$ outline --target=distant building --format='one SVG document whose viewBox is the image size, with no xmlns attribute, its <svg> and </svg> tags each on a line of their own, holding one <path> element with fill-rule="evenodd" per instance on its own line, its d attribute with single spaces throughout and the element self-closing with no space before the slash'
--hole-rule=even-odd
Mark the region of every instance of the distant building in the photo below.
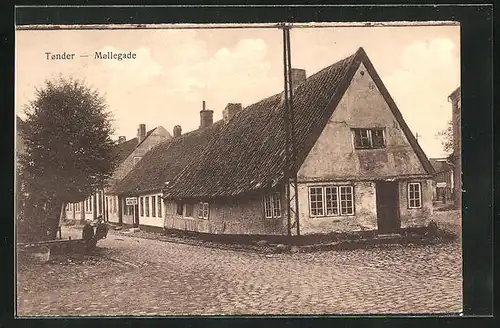
<svg viewBox="0 0 500 328">
<path fill-rule="evenodd" d="M 453 172 L 454 166 L 450 164 L 447 158 L 429 158 L 430 161 L 435 171 L 433 189 L 433 200 L 436 202 L 446 203 L 454 201 L 454 176 Z"/>
<path fill-rule="evenodd" d="M 137 133 L 137 137 L 127 141 L 125 137 L 120 136 L 114 149 L 115 154 L 118 159 L 118 165 L 113 174 L 111 179 L 107 182 L 108 186 L 103 190 L 97 191 L 82 202 L 67 205 L 66 211 L 67 217 L 82 221 L 95 219 L 98 215 L 102 215 L 106 221 L 121 223 L 121 214 L 119 210 L 120 206 L 118 198 L 114 195 L 107 192 L 120 180 L 127 175 L 148 151 L 161 142 L 170 138 L 170 134 L 164 127 L 160 126 L 146 132 L 146 124 L 140 124 Z"/>
<path fill-rule="evenodd" d="M 461 175 L 462 177 L 461 160 L 461 88 L 459 87 L 450 94 L 449 99 L 452 105 L 452 113 L 453 135 L 453 151 L 450 157 L 450 161 L 454 166 L 454 171 L 453 175 L 454 179 L 454 184 L 455 204 L 456 208 L 461 208 L 462 184 Z"/>
<path fill-rule="evenodd" d="M 317 234 L 333 232 L 373 230 L 383 233 L 399 232 L 401 228 L 425 226 L 432 216 L 432 189 L 434 169 L 411 132 L 364 50 L 360 48 L 356 53 L 330 66 L 307 78 L 304 70 L 293 70 L 295 130 L 297 157 L 298 194 L 292 197 L 292 204 L 287 204 L 285 189 L 287 183 L 284 179 L 285 160 L 284 105 L 282 92 L 244 108 L 237 104 L 228 104 L 221 121 L 213 122 L 213 112 L 203 106 L 200 112 L 200 128 L 163 142 L 149 152 L 125 178 L 118 182 L 112 192 L 123 198 L 129 197 L 138 199 L 138 206 L 131 208 L 140 225 L 215 234 L 287 235 L 287 207 L 299 204 L 298 223 L 296 215 L 292 216 L 293 232 L 298 224 L 301 234 Z"/>
</svg>

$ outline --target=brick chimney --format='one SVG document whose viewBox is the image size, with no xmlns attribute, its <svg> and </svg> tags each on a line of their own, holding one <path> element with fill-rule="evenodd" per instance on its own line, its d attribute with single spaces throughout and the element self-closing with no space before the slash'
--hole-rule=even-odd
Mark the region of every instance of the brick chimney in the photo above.
<svg viewBox="0 0 500 328">
<path fill-rule="evenodd" d="M 296 89 L 295 88 L 306 80 L 306 72 L 304 69 L 292 68 L 291 74 L 292 78 L 291 85 L 292 83 L 292 89 Z"/>
<path fill-rule="evenodd" d="M 146 135 L 146 125 L 144 124 L 139 124 L 139 126 L 137 132 L 138 143 L 140 143 L 145 139 Z"/>
<path fill-rule="evenodd" d="M 304 69 L 292 68 L 291 73 L 291 83 L 292 91 L 295 91 L 296 88 L 306 80 L 306 72 Z M 285 99 L 285 95 L 283 91 L 281 94 L 281 102 L 283 103 Z"/>
<path fill-rule="evenodd" d="M 210 110 L 206 109 L 206 105 L 204 100 L 202 103 L 202 109 L 200 112 L 200 124 L 199 128 L 202 128 L 207 127 L 213 124 L 213 110 Z"/>
<path fill-rule="evenodd" d="M 118 140 L 118 144 L 122 144 L 122 143 L 126 142 L 126 137 L 124 136 L 119 136 Z"/>
<path fill-rule="evenodd" d="M 180 125 L 176 125 L 175 127 L 174 125 L 173 131 L 174 137 L 178 137 L 181 136 L 182 132 L 182 129 Z"/>
<path fill-rule="evenodd" d="M 236 113 L 242 110 L 242 104 L 240 103 L 228 103 L 223 111 L 223 118 L 224 122 L 228 122 Z"/>
</svg>

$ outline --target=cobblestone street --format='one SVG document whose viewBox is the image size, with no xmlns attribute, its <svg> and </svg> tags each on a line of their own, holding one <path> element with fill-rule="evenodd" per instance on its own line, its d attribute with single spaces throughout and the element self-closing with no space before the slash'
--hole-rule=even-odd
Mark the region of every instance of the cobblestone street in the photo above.
<svg viewBox="0 0 500 328">
<path fill-rule="evenodd" d="M 293 314 L 368 314 L 393 313 L 459 313 L 462 307 L 461 249 L 459 243 L 423 246 L 397 246 L 360 250 L 268 255 L 249 252 L 216 249 L 110 234 L 108 238 L 99 242 L 99 255 L 83 263 L 37 265 L 18 273 L 18 315 L 178 315 Z M 79 231 L 72 231 L 77 237 Z"/>
</svg>

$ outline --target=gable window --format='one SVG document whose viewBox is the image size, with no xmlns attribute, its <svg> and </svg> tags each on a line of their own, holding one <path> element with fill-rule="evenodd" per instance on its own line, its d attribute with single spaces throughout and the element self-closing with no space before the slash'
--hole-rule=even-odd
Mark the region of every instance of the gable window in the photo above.
<svg viewBox="0 0 500 328">
<path fill-rule="evenodd" d="M 274 193 L 264 196 L 264 209 L 265 217 L 268 218 L 280 218 L 281 216 L 281 200 L 279 191 Z"/>
<path fill-rule="evenodd" d="M 199 218 L 208 219 L 209 215 L 209 204 L 206 202 L 200 202 L 199 205 L 198 212 L 198 216 Z"/>
<path fill-rule="evenodd" d="M 185 217 L 193 217 L 193 204 L 186 204 L 185 209 Z"/>
<path fill-rule="evenodd" d="M 355 128 L 357 129 L 352 129 L 353 133 L 354 141 L 354 145 L 356 149 L 369 149 L 384 148 L 385 146 L 384 129 L 380 128 L 367 129 L 363 129 Z"/>
<path fill-rule="evenodd" d="M 409 208 L 421 208 L 422 199 L 421 198 L 421 183 L 408 183 L 408 204 Z"/>
<path fill-rule="evenodd" d="M 162 217 L 162 208 L 161 197 L 159 194 L 157 197 L 156 195 L 157 203 L 157 209 L 158 217 Z"/>
<path fill-rule="evenodd" d="M 353 186 L 322 186 L 320 187 L 309 187 L 309 196 L 310 200 L 309 204 L 310 208 L 310 214 L 312 217 L 329 216 L 346 216 L 354 214 L 354 201 Z"/>
<path fill-rule="evenodd" d="M 176 211 L 177 215 L 181 215 L 182 217 L 183 213 L 183 203 L 179 201 L 176 204 Z"/>
<path fill-rule="evenodd" d="M 144 197 L 140 197 L 140 216 L 144 216 Z"/>
<path fill-rule="evenodd" d="M 151 199 L 151 213 L 152 217 L 156 217 L 156 196 L 152 196 Z"/>
<path fill-rule="evenodd" d="M 150 205 L 149 198 L 151 197 L 145 197 L 145 216 L 148 217 L 150 216 Z"/>
<path fill-rule="evenodd" d="M 133 164 L 136 165 L 141 159 L 141 157 L 139 156 L 135 156 L 133 159 Z"/>
</svg>

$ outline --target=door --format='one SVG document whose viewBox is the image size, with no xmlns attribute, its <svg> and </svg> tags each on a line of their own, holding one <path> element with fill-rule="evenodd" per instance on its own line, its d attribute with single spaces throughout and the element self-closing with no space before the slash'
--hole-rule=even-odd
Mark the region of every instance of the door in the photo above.
<svg viewBox="0 0 500 328">
<path fill-rule="evenodd" d="M 378 231 L 380 234 L 391 233 L 398 233 L 400 229 L 401 225 L 399 213 L 399 200 L 398 181 L 390 182 L 382 181 L 376 183 L 376 197 L 377 217 Z"/>
</svg>

